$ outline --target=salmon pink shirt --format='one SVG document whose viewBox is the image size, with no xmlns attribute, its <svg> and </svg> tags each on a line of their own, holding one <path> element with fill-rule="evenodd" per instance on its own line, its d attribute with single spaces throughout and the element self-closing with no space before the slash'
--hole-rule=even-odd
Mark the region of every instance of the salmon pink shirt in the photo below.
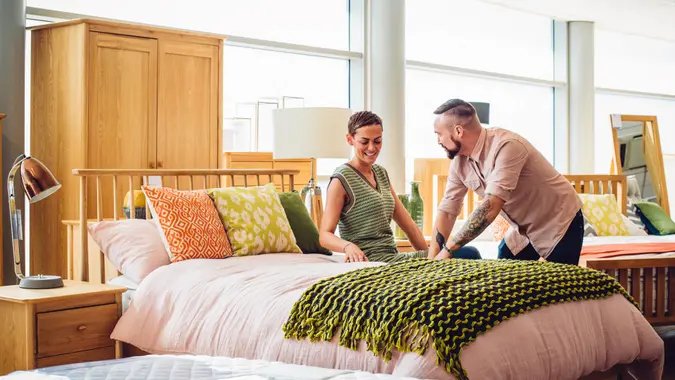
<svg viewBox="0 0 675 380">
<path fill-rule="evenodd" d="M 438 209 L 447 213 L 453 220 L 458 216 L 468 188 L 483 198 L 488 194 L 501 198 L 504 202 L 501 214 L 511 225 L 504 238 L 507 246 L 515 254 L 531 243 L 541 257 L 546 258 L 555 247 L 566 232 L 572 220 L 582 207 L 581 201 L 570 182 L 554 168 L 544 156 L 528 141 L 514 132 L 499 128 L 483 128 L 476 145 L 470 156 L 455 156 L 450 166 L 444 197 L 440 203 Z"/>
</svg>

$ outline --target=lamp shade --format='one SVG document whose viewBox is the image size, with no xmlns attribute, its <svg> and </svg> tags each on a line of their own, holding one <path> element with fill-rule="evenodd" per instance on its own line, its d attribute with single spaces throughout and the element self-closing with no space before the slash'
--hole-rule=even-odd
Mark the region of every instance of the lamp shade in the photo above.
<svg viewBox="0 0 675 380">
<path fill-rule="evenodd" d="M 352 110 L 344 108 L 318 107 L 303 107 L 299 108 L 288 108 L 272 110 L 272 115 L 274 132 L 273 143 L 273 154 L 275 158 L 289 159 L 294 158 L 349 158 L 351 154 L 351 147 L 346 143 L 347 125 Z"/>
<path fill-rule="evenodd" d="M 48 168 L 41 162 L 37 159 L 32 157 L 27 157 L 21 164 L 21 174 L 24 191 L 30 202 L 33 203 L 38 202 L 49 196 L 58 190 L 62 186 Z"/>
</svg>

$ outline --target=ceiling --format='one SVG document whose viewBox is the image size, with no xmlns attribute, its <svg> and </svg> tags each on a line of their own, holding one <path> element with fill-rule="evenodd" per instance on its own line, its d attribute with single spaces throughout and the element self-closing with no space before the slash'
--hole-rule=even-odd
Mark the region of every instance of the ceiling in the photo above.
<svg viewBox="0 0 675 380">
<path fill-rule="evenodd" d="M 558 20 L 569 21 L 594 21 L 597 28 L 614 31 L 668 40 L 675 41 L 675 0 L 481 0 L 489 3 L 502 5 L 511 8 L 547 16 Z"/>
</svg>

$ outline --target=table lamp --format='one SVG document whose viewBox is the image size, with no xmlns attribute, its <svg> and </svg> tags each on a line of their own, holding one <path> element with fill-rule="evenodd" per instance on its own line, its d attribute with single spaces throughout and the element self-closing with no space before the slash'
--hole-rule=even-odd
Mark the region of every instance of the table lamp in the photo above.
<svg viewBox="0 0 675 380">
<path fill-rule="evenodd" d="M 314 175 L 314 159 L 321 158 L 328 159 L 351 158 L 351 147 L 346 143 L 347 125 L 352 110 L 344 108 L 320 107 L 300 107 L 298 108 L 285 108 L 272 110 L 273 128 L 273 154 L 275 159 L 287 159 L 312 158 L 312 164 L 305 203 L 312 219 L 319 229 L 323 209 L 320 188 L 316 185 Z"/>
<path fill-rule="evenodd" d="M 24 276 L 21 269 L 21 260 L 20 255 L 19 240 L 23 240 L 22 232 L 21 211 L 16 209 L 14 189 L 14 178 L 16 171 L 20 168 L 24 191 L 30 203 L 36 203 L 46 198 L 56 192 L 61 186 L 49 169 L 40 161 L 32 157 L 21 154 L 15 161 L 9 173 L 7 182 L 9 199 L 10 224 L 13 243 L 13 250 L 15 274 L 19 280 L 19 287 L 31 289 L 45 289 L 63 287 L 64 285 L 61 276 L 46 275 Z"/>
</svg>

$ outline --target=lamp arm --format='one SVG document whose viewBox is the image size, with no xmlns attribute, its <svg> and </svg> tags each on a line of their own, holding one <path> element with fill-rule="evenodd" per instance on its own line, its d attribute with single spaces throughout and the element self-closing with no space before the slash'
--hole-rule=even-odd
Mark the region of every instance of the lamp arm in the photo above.
<svg viewBox="0 0 675 380">
<path fill-rule="evenodd" d="M 15 174 L 22 164 L 28 157 L 22 154 L 15 161 L 9 173 L 7 181 L 11 232 L 13 243 L 13 253 L 15 274 L 20 279 L 24 278 L 21 268 L 21 263 L 19 241 L 23 239 L 22 232 L 21 214 L 16 208 L 14 189 L 14 180 Z"/>
</svg>

